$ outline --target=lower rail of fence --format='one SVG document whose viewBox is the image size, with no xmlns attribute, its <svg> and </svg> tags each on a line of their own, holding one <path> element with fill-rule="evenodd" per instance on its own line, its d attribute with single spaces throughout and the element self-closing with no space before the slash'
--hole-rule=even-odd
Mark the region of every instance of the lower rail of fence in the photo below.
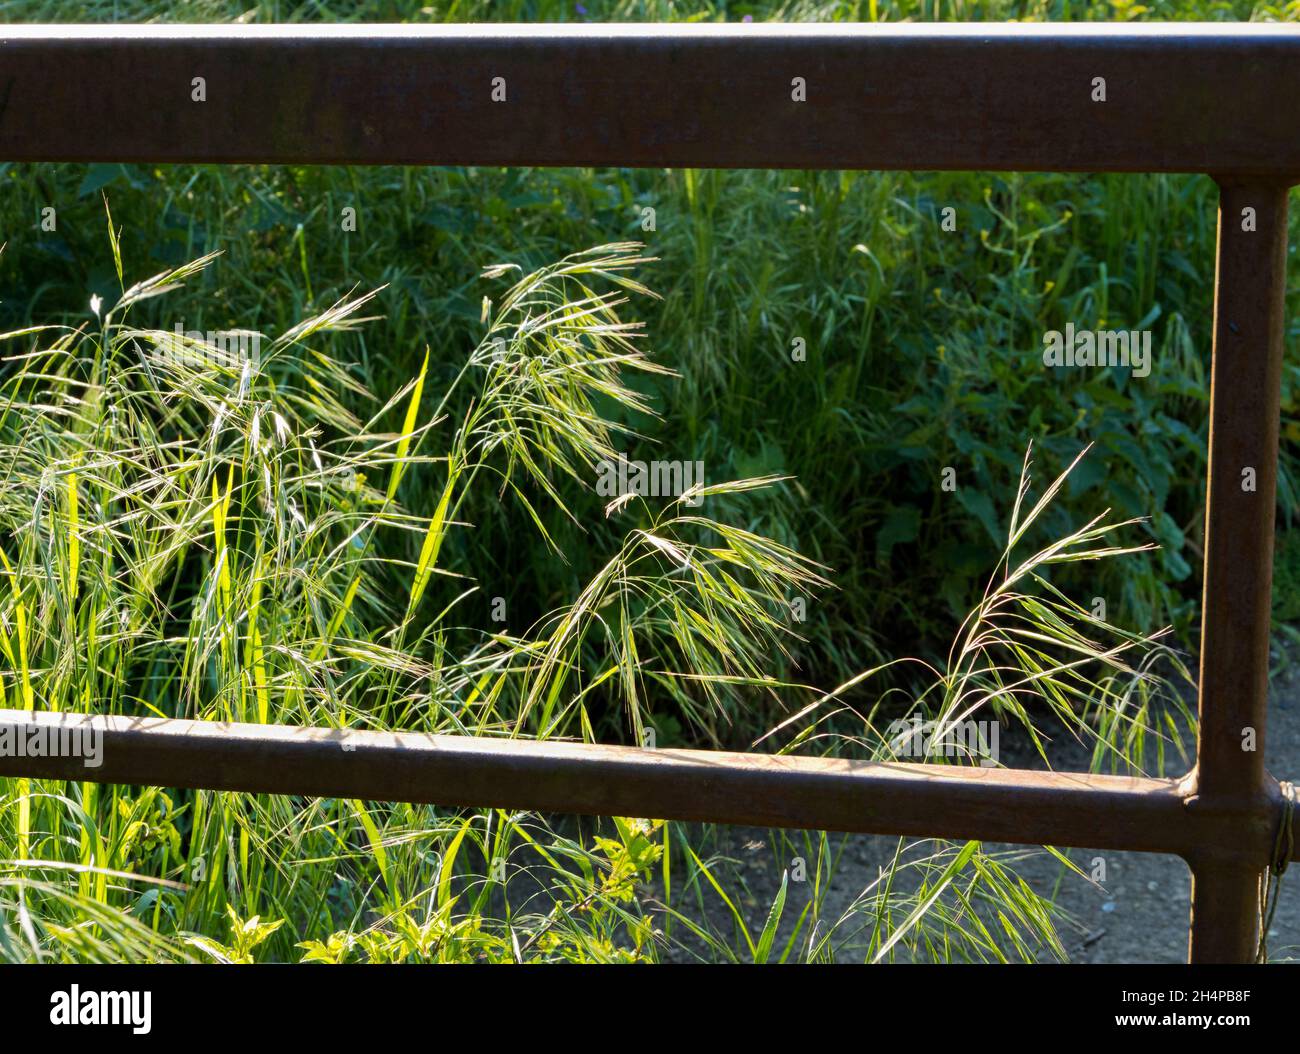
<svg viewBox="0 0 1300 1054">
<path fill-rule="evenodd" d="M 923 837 L 928 836 L 1191 855 L 1208 845 L 1233 846 L 1235 862 L 1261 872 L 1272 858 L 1284 807 L 1277 785 L 1253 806 L 1202 809 L 1190 778 L 1168 779 L 694 750 L 648 749 L 571 743 L 150 718 L 0 710 L 0 739 L 21 748 L 0 753 L 0 776 L 28 776 L 78 781 L 533 810 L 558 813 L 609 815 Z"/>
</svg>

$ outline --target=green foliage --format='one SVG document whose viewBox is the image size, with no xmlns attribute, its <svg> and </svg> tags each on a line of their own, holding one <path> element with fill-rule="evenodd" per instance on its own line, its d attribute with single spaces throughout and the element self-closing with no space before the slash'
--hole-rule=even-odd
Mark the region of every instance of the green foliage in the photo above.
<svg viewBox="0 0 1300 1054">
<path fill-rule="evenodd" d="M 572 519 L 565 492 L 590 490 L 589 468 L 610 454 L 623 426 L 600 415 L 595 402 L 637 413 L 645 406 L 623 379 L 630 372 L 665 373 L 632 345 L 636 329 L 616 315 L 628 295 L 649 293 L 629 273 L 644 261 L 622 243 L 572 255 L 522 277 L 504 295 L 479 346 L 427 408 L 427 363 L 383 405 L 322 347 L 335 335 L 353 335 L 373 294 L 345 299 L 267 339 L 262 354 L 233 358 L 222 336 L 136 325 L 138 309 L 200 277 L 217 259 L 211 254 L 91 302 L 92 323 L 27 327 L 0 338 L 28 346 L 12 358 L 0 401 L 0 546 L 5 582 L 0 594 L 0 702 L 24 708 L 488 734 L 593 737 L 589 702 L 603 695 L 641 729 L 645 676 L 670 683 L 687 717 L 769 682 L 760 657 L 790 631 L 773 617 L 790 591 L 822 582 L 797 554 L 753 532 L 683 508 L 697 496 L 740 496 L 768 485 L 767 479 L 712 483 L 645 509 L 592 583 L 520 636 L 478 628 L 460 615 L 475 587 L 444 553 L 446 536 L 467 529 L 459 502 L 487 486 L 514 499 L 546 542 L 546 514 Z M 6 780 L 0 854 L 15 871 L 70 868 L 77 897 L 32 882 L 17 887 L 58 936 L 65 913 L 141 920 L 151 932 L 138 947 L 154 958 L 199 952 L 230 963 L 285 953 L 292 920 L 317 960 L 355 947 L 316 935 L 332 917 L 350 923 L 377 909 L 387 922 L 355 933 L 355 946 L 378 961 L 433 955 L 430 935 L 440 926 L 457 935 L 438 955 L 623 959 L 643 954 L 652 933 L 635 909 L 634 885 L 658 854 L 651 827 L 617 821 L 618 838 L 546 849 L 512 820 L 508 829 L 534 846 L 570 893 L 520 947 L 516 923 L 489 923 L 496 876 L 471 894 L 464 916 L 450 916 L 454 862 L 469 840 L 494 876 L 510 847 L 487 812 L 488 830 L 431 809 L 257 796 L 71 786 Z M 76 957 L 101 951 L 58 943 L 30 927 L 10 941 L 13 957 Z M 424 474 L 436 475 L 444 497 L 421 513 L 399 499 Z M 596 647 L 588 638 L 611 625 L 608 605 L 618 604 L 617 636 Z M 432 888 L 439 916 L 411 913 Z M 386 417 L 401 417 L 401 433 L 383 432 Z M 115 272 L 123 259 L 111 238 Z"/>
<path fill-rule="evenodd" d="M 835 571 L 840 588 L 809 607 L 803 637 L 789 652 L 807 676 L 833 679 L 892 652 L 938 652 L 952 622 L 977 599 L 980 577 L 999 547 L 991 502 L 1014 484 L 1020 453 L 1033 440 L 1045 467 L 1057 472 L 1090 442 L 1098 452 L 1071 481 L 1071 510 L 1139 517 L 1159 551 L 1061 583 L 1102 597 L 1134 625 L 1193 627 L 1203 482 L 1214 225 L 1213 185 L 1200 177 L 833 173 L 464 170 L 10 165 L 0 213 L 9 247 L 0 259 L 9 323 L 22 326 L 35 312 L 80 316 L 89 291 L 109 300 L 117 277 L 99 249 L 98 192 L 110 193 L 126 256 L 164 267 L 218 248 L 226 253 L 229 284 L 201 276 L 163 304 L 140 304 L 142 325 L 285 330 L 363 287 L 384 289 L 370 306 L 380 315 L 346 352 L 371 391 L 395 391 L 417 374 L 429 347 L 428 386 L 448 385 L 483 337 L 482 298 L 499 296 L 495 278 L 468 279 L 486 259 L 511 259 L 531 270 L 579 245 L 639 236 L 639 207 L 653 203 L 660 221 L 648 247 L 665 297 L 643 308 L 659 362 L 682 376 L 643 373 L 628 380 L 640 404 L 597 408 L 620 428 L 628 457 L 702 460 L 713 480 L 789 474 L 796 480 L 757 497 L 747 513 L 764 533 Z M 520 633 L 599 571 L 595 555 L 618 537 L 593 495 L 570 498 L 574 518 L 545 523 L 550 543 L 515 530 L 514 507 L 484 489 L 459 500 L 460 513 L 477 526 L 473 545 L 447 538 L 461 566 L 506 601 L 509 629 Z M 1069 323 L 1153 330 L 1153 372 L 1147 377 L 1042 367 L 1041 334 Z M 1284 432 L 1279 512 L 1293 517 L 1298 433 Z M 446 483 L 425 474 L 403 482 L 403 502 L 435 508 Z M 34 218 L 47 201 L 59 204 L 59 229 L 41 233 Z M 362 228 L 354 237 L 338 231 L 339 211 L 358 206 Z M 944 500 L 937 483 L 945 467 L 956 470 L 956 501 Z M 1283 388 L 1288 416 L 1295 407 L 1296 365 L 1289 362 Z M 939 231 L 939 210 L 958 206 L 958 231 Z M 807 341 L 806 362 L 789 357 L 795 336 Z M 1043 525 L 1044 538 L 1063 524 L 1055 512 Z M 648 435 L 647 407 L 663 419 Z"/>
<path fill-rule="evenodd" d="M 773 478 L 696 483 L 674 499 L 616 498 L 605 515 L 638 519 L 577 597 L 513 637 L 457 620 L 474 587 L 445 555 L 444 538 L 467 528 L 458 503 L 487 481 L 518 502 L 542 539 L 553 544 L 538 508 L 575 520 L 565 496 L 592 486 L 579 469 L 610 455 L 622 426 L 598 413 L 595 398 L 633 413 L 646 409 L 625 375 L 664 372 L 640 354 L 616 310 L 643 287 L 628 273 L 645 262 L 631 243 L 581 252 L 522 276 L 502 299 L 481 342 L 427 413 L 427 364 L 367 421 L 342 400 L 368 401 L 370 392 L 320 347 L 334 334 L 353 335 L 373 294 L 342 300 L 269 340 L 267 354 L 231 361 L 217 335 L 177 334 L 131 322 L 137 307 L 182 288 L 215 262 L 211 255 L 129 286 L 110 303 L 92 302 L 95 325 L 25 327 L 0 339 L 29 344 L 14 360 L 0 400 L 0 460 L 9 467 L 0 498 L 0 544 L 8 590 L 0 593 L 0 687 L 24 708 L 413 730 L 594 738 L 593 699 L 617 705 L 639 738 L 652 704 L 677 703 L 676 718 L 702 736 L 760 692 L 780 707 L 798 689 L 766 672 L 792 634 L 786 598 L 830 585 L 808 560 L 781 543 L 692 507 L 700 500 L 724 509 L 780 482 Z M 446 815 L 428 807 L 201 792 L 181 794 L 14 779 L 0 798 L 0 846 L 24 912 L 44 920 L 3 940 L 10 958 L 181 957 L 194 953 L 232 964 L 284 956 L 294 945 L 306 961 L 631 961 L 656 955 L 659 931 L 639 889 L 657 864 L 670 873 L 661 823 L 620 820 L 586 846 L 493 810 Z M 1109 648 L 1092 637 L 1118 631 L 1070 602 L 1045 579 L 1046 568 L 1141 552 L 1106 541 L 1123 524 L 1091 523 L 1017 564 L 1011 556 L 1066 484 L 1062 475 L 1022 514 L 1030 485 L 1025 465 L 1011 518 L 1003 581 L 969 618 L 948 674 L 913 702 L 950 721 L 984 708 L 1035 728 L 1021 695 L 1039 695 L 1067 725 L 1089 730 L 1087 704 L 1123 733 L 1130 690 L 1110 691 L 1091 669 L 1146 681 L 1119 656 L 1151 649 L 1152 637 L 1131 633 Z M 755 938 L 708 867 L 688 844 L 689 865 L 730 905 L 751 961 L 769 960 L 783 913 L 783 894 Z M 874 954 L 880 959 L 935 911 L 955 874 L 986 859 L 968 846 Z M 540 856 L 549 911 L 513 907 L 511 848 Z M 817 700 L 774 730 L 796 729 L 791 746 L 823 735 L 808 715 L 867 681 L 870 671 Z M 433 509 L 418 513 L 398 500 L 415 478 L 434 472 L 443 492 Z M 62 940 L 87 914 L 123 931 L 113 945 Z M 22 877 L 28 869 L 75 874 L 76 892 Z M 857 741 L 879 757 L 890 747 L 869 721 Z M 698 938 L 727 948 L 675 909 L 665 909 Z M 388 557 L 387 536 L 404 540 L 408 559 Z M 382 432 L 380 419 L 401 416 L 401 433 Z M 997 614 L 1010 605 L 1014 623 L 1000 629 Z"/>
<path fill-rule="evenodd" d="M 227 907 L 230 924 L 230 944 L 224 945 L 209 938 L 195 937 L 188 938 L 189 943 L 200 949 L 214 960 L 229 964 L 251 964 L 255 961 L 254 950 L 263 943 L 283 925 L 283 920 L 264 922 L 256 915 L 244 920 L 240 919 L 231 905 Z"/>
<path fill-rule="evenodd" d="M 1111 176 L 0 164 L 0 320 L 11 332 L 0 413 L 0 706 L 609 741 L 747 745 L 774 732 L 785 748 L 892 757 L 881 721 L 901 713 L 954 722 L 979 711 L 1028 732 L 1056 725 L 1092 744 L 1095 769 L 1162 771 L 1187 715 L 1171 685 L 1186 674 L 1156 627 L 1195 625 L 1214 227 L 1213 185 L 1201 177 Z M 839 919 L 821 915 L 832 855 L 819 835 L 813 896 L 802 901 L 787 882 L 756 918 L 729 885 L 726 864 L 657 823 L 616 819 L 579 838 L 506 812 L 13 781 L 0 783 L 0 957 L 11 960 L 652 961 L 681 942 L 703 957 L 746 962 L 1060 957 L 1052 904 L 1017 880 L 1016 855 L 947 842 L 901 846 L 893 866 Z M 5 16 L 21 20 L 244 21 L 1118 19 L 1298 19 L 1300 6 L 1178 0 L 1140 4 L 815 2 L 674 4 L 671 0 L 417 4 L 309 5 L 190 0 L 171 5 L 21 0 Z M 1154 330 L 1152 375 L 1044 369 L 1040 335 L 1065 325 Z M 703 511 L 672 500 L 605 503 L 592 487 L 596 464 L 616 453 L 706 463 Z M 230 368 L 189 336 L 170 357 L 177 323 L 186 331 L 247 329 L 266 336 L 257 369 Z M 1279 513 L 1294 518 L 1300 430 L 1285 421 Z M 1280 534 L 1277 618 L 1294 619 L 1292 533 Z M 1054 497 L 1022 514 L 1031 444 Z M 650 204 L 660 226 L 644 249 L 631 243 Z M 1283 404 L 1295 411 L 1300 369 L 1287 362 Z M 103 252 L 103 197 L 112 201 L 111 253 Z M 358 208 L 358 234 L 338 230 L 343 207 Z M 43 206 L 58 206 L 57 230 L 40 229 Z M 957 231 L 939 231 L 945 206 L 958 208 Z M 956 493 L 939 491 L 943 469 L 955 469 Z"/>
</svg>

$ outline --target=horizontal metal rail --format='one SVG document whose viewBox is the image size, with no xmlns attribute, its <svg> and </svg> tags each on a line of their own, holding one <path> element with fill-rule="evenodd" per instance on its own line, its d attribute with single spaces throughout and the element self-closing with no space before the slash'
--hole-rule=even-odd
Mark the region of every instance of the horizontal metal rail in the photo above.
<svg viewBox="0 0 1300 1054">
<path fill-rule="evenodd" d="M 1262 25 L 807 25 L 141 26 L 0 26 L 0 157 L 9 161 L 89 161 L 570 165 L 612 166 L 1201 172 L 1290 177 L 1300 168 L 1300 36 L 1294 27 Z"/>
<path fill-rule="evenodd" d="M 1259 935 L 1259 875 L 1275 859 L 1286 811 L 1280 786 L 1263 768 L 1287 224 L 1287 186 L 1300 180 L 1300 32 L 1291 25 L 1212 25 L 329 26 L 0 26 L 0 161 L 201 162 L 1143 172 L 1208 173 L 1220 183 L 1197 764 L 1181 781 L 726 753 L 0 711 L 0 730 L 52 726 L 103 733 L 103 765 L 87 769 L 77 757 L 0 756 L 0 775 L 601 814 L 1178 853 L 1193 869 L 1192 961 L 1250 961 Z"/>
<path fill-rule="evenodd" d="M 165 719 L 0 710 L 0 734 L 48 742 L 34 731 L 59 728 L 70 745 L 97 737 L 97 767 L 66 749 L 57 756 L 0 757 L 0 776 L 24 775 L 55 779 L 465 806 L 512 808 L 589 815 L 616 815 L 880 834 L 984 839 L 1015 843 L 1188 854 L 1214 839 L 1251 843 L 1258 867 L 1267 864 L 1276 830 L 1258 811 L 1228 814 L 1199 811 L 1181 781 L 961 766 L 863 762 L 844 759 L 614 746 Z"/>
</svg>

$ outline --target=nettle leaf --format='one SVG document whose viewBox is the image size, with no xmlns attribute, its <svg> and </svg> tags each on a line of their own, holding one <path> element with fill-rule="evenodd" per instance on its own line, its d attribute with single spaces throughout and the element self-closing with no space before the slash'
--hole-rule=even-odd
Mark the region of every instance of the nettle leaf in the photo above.
<svg viewBox="0 0 1300 1054">
<path fill-rule="evenodd" d="M 987 492 L 975 489 L 958 487 L 956 494 L 962 506 L 983 525 L 994 544 L 1000 548 L 1005 540 L 1005 532 L 1001 526 L 991 498 Z"/>
<path fill-rule="evenodd" d="M 78 189 L 77 197 L 84 198 L 113 183 L 126 174 L 126 166 L 116 163 L 91 164 Z"/>
<path fill-rule="evenodd" d="M 1071 474 L 1068 485 L 1071 498 L 1077 498 L 1098 485 L 1106 482 L 1108 475 L 1105 460 L 1099 457 L 1084 458 L 1076 467 Z"/>
<path fill-rule="evenodd" d="M 1148 515 L 1150 511 L 1148 504 L 1136 490 L 1120 480 L 1112 480 L 1108 487 L 1110 496 L 1115 506 L 1127 517 L 1142 517 Z"/>
<path fill-rule="evenodd" d="M 1190 564 L 1185 560 L 1181 554 L 1173 550 L 1164 550 L 1162 553 L 1164 570 L 1166 575 L 1176 581 L 1183 581 L 1191 575 L 1193 570 Z"/>
<path fill-rule="evenodd" d="M 919 534 L 921 516 L 919 509 L 913 506 L 891 507 L 876 537 L 877 562 L 884 563 L 888 561 L 895 546 L 915 541 Z"/>
</svg>

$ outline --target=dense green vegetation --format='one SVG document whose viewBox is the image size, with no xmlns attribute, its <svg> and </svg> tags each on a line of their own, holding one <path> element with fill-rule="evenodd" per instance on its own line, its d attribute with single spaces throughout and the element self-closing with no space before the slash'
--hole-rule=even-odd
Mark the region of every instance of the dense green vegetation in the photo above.
<svg viewBox="0 0 1300 1054">
<path fill-rule="evenodd" d="M 1197 620 L 1215 190 L 1207 179 L 1184 177 L 0 164 L 0 326 L 9 332 L 0 417 L 1 706 L 632 742 L 748 746 L 776 727 L 764 747 L 891 757 L 882 719 L 913 712 L 948 721 L 980 712 L 1027 731 L 1066 727 L 1094 742 L 1097 767 L 1161 769 L 1166 725 L 1189 720 L 1170 681 L 1185 674 L 1160 629 L 1186 643 Z M 0 799 L 0 956 L 358 960 L 653 960 L 679 937 L 707 957 L 827 959 L 846 928 L 862 934 L 854 954 L 987 959 L 1062 954 L 1047 890 L 1025 890 L 1009 862 L 982 846 L 930 843 L 906 853 L 847 919 L 820 919 L 819 894 L 784 893 L 771 917 L 746 918 L 702 842 L 684 827 L 628 819 L 588 829 L 496 812 L 5 781 Z M 488 4 L 338 4 L 348 20 L 1296 18 L 1300 10 L 1233 4 Z M 1153 330 L 1151 376 L 1044 369 L 1040 335 L 1065 326 Z M 703 505 L 649 498 L 609 510 L 595 486 L 598 463 L 616 455 L 704 463 Z M 183 3 L 165 8 L 171 20 L 332 20 L 324 5 Z M 200 340 L 167 357 L 176 326 L 185 331 L 252 330 L 265 336 L 257 370 L 214 364 Z M 153 5 L 19 3 L 12 20 L 152 20 Z M 1283 540 L 1277 614 L 1295 617 L 1300 549 Z M 1286 430 L 1280 523 L 1294 516 L 1300 431 Z M 834 839 L 815 838 L 805 851 L 821 887 L 834 865 Z M 707 898 L 737 917 L 721 930 L 696 909 Z M 1292 406 L 1300 376 L 1289 361 L 1284 398 Z"/>
</svg>

